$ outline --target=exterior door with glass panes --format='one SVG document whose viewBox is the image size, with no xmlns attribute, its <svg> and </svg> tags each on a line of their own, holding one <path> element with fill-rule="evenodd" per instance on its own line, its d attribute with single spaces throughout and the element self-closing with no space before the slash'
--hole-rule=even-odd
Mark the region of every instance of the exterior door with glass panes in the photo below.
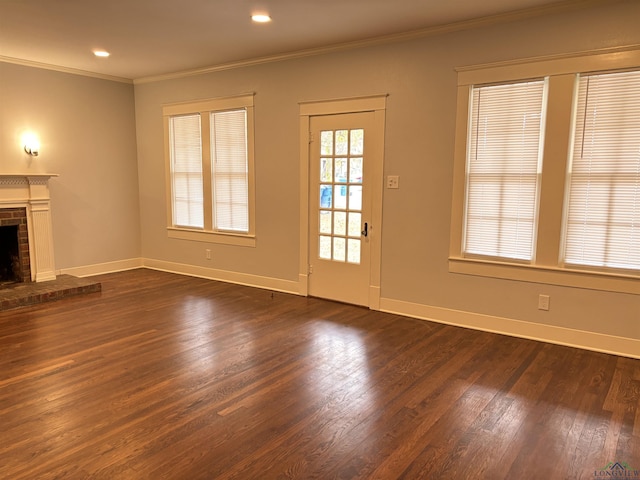
<svg viewBox="0 0 640 480">
<path fill-rule="evenodd" d="M 369 306 L 370 264 L 370 237 L 372 233 L 370 221 L 371 195 L 367 182 L 367 133 L 372 132 L 374 113 L 358 113 L 311 117 L 310 167 L 309 258 L 309 295 L 360 305 Z"/>
</svg>

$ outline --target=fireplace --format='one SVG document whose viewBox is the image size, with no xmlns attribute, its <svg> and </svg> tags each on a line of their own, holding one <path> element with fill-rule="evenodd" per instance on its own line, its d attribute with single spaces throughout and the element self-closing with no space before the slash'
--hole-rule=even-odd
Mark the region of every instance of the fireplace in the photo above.
<svg viewBox="0 0 640 480">
<path fill-rule="evenodd" d="M 101 291 L 101 283 L 93 280 L 77 278 L 67 275 L 56 276 L 54 265 L 54 254 L 49 189 L 49 179 L 58 175 L 48 174 L 0 174 L 0 311 L 62 299 L 70 296 Z M 2 288 L 4 283 L 8 288 Z"/>
<path fill-rule="evenodd" d="M 0 174 L 0 285 L 21 282 L 38 282 L 56 279 L 53 256 L 53 244 L 48 180 L 55 175 L 47 174 Z"/>
<path fill-rule="evenodd" d="M 26 208 L 5 208 L 0 210 L 0 288 L 13 283 L 26 282 L 31 281 L 31 277 L 29 251 Z"/>
</svg>

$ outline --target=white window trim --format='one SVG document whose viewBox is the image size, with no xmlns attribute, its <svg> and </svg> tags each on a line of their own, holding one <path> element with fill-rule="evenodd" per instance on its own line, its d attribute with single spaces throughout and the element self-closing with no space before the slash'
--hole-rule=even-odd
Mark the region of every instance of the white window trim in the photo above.
<svg viewBox="0 0 640 480">
<path fill-rule="evenodd" d="M 230 245 L 256 247 L 255 224 L 255 172 L 254 149 L 254 93 L 233 96 L 168 104 L 163 106 L 165 159 L 166 179 L 167 233 L 169 238 Z M 169 120 L 171 116 L 196 113 L 202 114 L 217 111 L 231 110 L 245 108 L 247 115 L 247 138 L 249 229 L 247 233 L 220 231 L 214 230 L 212 224 L 212 189 L 210 161 L 209 155 L 203 152 L 203 186 L 205 225 L 203 229 L 173 226 L 172 203 L 172 195 L 171 164 L 169 140 Z"/>
<path fill-rule="evenodd" d="M 458 68 L 458 84 L 452 201 L 449 272 L 456 273 L 617 292 L 640 294 L 640 276 L 626 272 L 564 267 L 560 262 L 567 166 L 572 138 L 571 131 L 575 74 L 588 72 L 640 68 L 640 48 L 636 46 L 587 52 L 576 54 L 536 58 L 484 65 Z M 487 259 L 467 258 L 462 253 L 464 224 L 465 184 L 468 114 L 471 85 L 518 81 L 549 76 L 549 92 L 542 178 L 540 198 L 537 241 L 535 261 L 530 264 L 520 264 L 513 262 Z"/>
</svg>

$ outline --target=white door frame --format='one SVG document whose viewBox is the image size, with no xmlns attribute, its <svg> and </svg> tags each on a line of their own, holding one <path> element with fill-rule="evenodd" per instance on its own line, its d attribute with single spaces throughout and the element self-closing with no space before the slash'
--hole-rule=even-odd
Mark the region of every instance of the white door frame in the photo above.
<svg viewBox="0 0 640 480">
<path fill-rule="evenodd" d="M 367 149 L 371 149 L 371 155 L 367 157 L 369 170 L 367 172 L 371 187 L 371 212 L 370 239 L 371 269 L 369 287 L 369 309 L 380 310 L 381 243 L 384 145 L 386 101 L 387 94 L 316 102 L 301 102 L 299 107 L 300 145 L 300 252 L 299 275 L 299 295 L 308 296 L 309 276 L 309 203 L 310 125 L 311 117 L 317 116 L 349 113 L 374 112 L 374 134 L 367 139 Z"/>
</svg>

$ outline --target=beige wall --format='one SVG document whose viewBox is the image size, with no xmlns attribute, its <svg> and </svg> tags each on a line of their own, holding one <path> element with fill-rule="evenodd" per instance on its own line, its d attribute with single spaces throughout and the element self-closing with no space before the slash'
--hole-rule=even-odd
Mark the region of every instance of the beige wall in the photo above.
<svg viewBox="0 0 640 480">
<path fill-rule="evenodd" d="M 0 62 L 0 173 L 54 173 L 60 176 L 50 181 L 52 218 L 56 269 L 61 270 L 140 257 L 139 207 L 135 136 L 134 98 L 132 85 Z M 32 158 L 25 154 L 20 143 L 21 135 L 26 129 L 38 133 L 41 143 L 40 156 Z"/>
<path fill-rule="evenodd" d="M 145 258 L 297 281 L 299 244 L 299 202 L 298 102 L 388 93 L 384 174 L 400 175 L 400 190 L 384 190 L 381 293 L 383 298 L 442 308 L 640 339 L 640 296 L 452 274 L 447 269 L 456 101 L 456 67 L 640 43 L 640 2 L 631 1 L 593 9 L 587 9 L 405 42 L 153 83 L 141 83 L 135 86 L 141 206 L 142 252 Z M 162 137 L 161 104 L 172 102 L 255 92 L 257 189 L 257 248 L 214 245 L 166 238 L 165 177 Z M 537 296 L 542 293 L 551 295 L 551 311 L 537 311 Z M 205 261 L 204 248 L 212 248 L 213 260 Z"/>
</svg>

